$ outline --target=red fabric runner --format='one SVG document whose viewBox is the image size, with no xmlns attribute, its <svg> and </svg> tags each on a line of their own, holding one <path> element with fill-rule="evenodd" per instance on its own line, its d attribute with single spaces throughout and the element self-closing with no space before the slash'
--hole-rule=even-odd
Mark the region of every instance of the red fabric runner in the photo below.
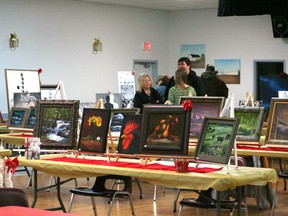
<svg viewBox="0 0 288 216">
<path fill-rule="evenodd" d="M 122 167 L 129 168 L 150 169 L 154 170 L 175 171 L 175 166 L 167 165 L 163 165 L 158 163 L 143 165 L 139 163 L 126 162 L 122 162 L 118 161 L 119 162 L 114 161 L 110 161 L 110 162 L 103 160 L 83 159 L 78 159 L 67 157 L 62 157 L 60 158 L 56 158 L 44 159 L 46 160 L 62 162 L 78 163 L 87 164 L 99 165 L 110 166 Z M 217 171 L 222 169 L 224 167 L 217 168 L 201 167 L 199 168 L 189 167 L 187 172 L 191 172 L 204 173 Z"/>
<path fill-rule="evenodd" d="M 34 136 L 31 134 L 27 134 L 21 133 L 23 134 L 9 134 L 9 136 L 22 137 L 26 137 L 29 138 Z"/>
<path fill-rule="evenodd" d="M 237 145 L 237 149 L 248 150 L 253 150 L 258 151 L 256 150 L 267 151 L 273 151 L 288 152 L 288 146 L 287 148 L 285 147 L 258 147 L 246 145 Z"/>
</svg>

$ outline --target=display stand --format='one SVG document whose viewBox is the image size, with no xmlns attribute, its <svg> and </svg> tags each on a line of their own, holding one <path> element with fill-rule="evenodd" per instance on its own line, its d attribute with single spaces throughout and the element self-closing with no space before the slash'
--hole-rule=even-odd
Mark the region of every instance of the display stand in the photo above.
<svg viewBox="0 0 288 216">
<path fill-rule="evenodd" d="M 67 98 L 64 86 L 63 81 L 59 80 L 57 85 L 56 90 L 53 97 L 52 97 L 54 101 L 57 95 L 59 91 L 60 93 L 61 100 L 67 100 Z"/>
<path fill-rule="evenodd" d="M 231 94 L 230 94 L 228 98 L 227 98 L 224 106 L 219 116 L 220 117 L 224 117 L 226 112 L 228 112 L 228 117 L 233 118 L 235 117 L 234 108 L 234 100 L 235 94 L 233 93 Z M 236 169 L 238 166 L 237 149 L 236 138 L 234 141 L 234 150 L 235 164 Z M 230 166 L 230 162 L 229 160 L 229 164 Z M 228 171 L 229 173 L 229 170 Z"/>
<path fill-rule="evenodd" d="M 254 100 L 254 98 L 252 92 L 248 92 L 247 94 L 247 98 L 245 104 L 245 106 L 248 106 L 250 101 L 251 101 L 251 106 L 254 107 L 255 107 Z"/>
</svg>

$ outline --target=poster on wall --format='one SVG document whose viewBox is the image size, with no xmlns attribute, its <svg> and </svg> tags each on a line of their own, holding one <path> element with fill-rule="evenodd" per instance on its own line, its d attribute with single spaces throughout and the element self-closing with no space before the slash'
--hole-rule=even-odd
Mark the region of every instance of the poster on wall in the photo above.
<svg viewBox="0 0 288 216">
<path fill-rule="evenodd" d="M 240 59 L 216 59 L 215 62 L 215 70 L 218 71 L 218 77 L 223 80 L 226 84 L 240 84 Z"/>
<path fill-rule="evenodd" d="M 118 81 L 119 91 L 121 94 L 122 100 L 122 104 L 123 108 L 132 108 L 133 106 L 133 100 L 135 93 L 135 79 L 134 72 L 132 71 L 119 71 L 118 74 Z"/>
<path fill-rule="evenodd" d="M 201 44 L 182 44 L 180 48 L 180 57 L 187 57 L 190 59 L 191 63 L 191 68 L 205 68 L 205 45 Z"/>
</svg>

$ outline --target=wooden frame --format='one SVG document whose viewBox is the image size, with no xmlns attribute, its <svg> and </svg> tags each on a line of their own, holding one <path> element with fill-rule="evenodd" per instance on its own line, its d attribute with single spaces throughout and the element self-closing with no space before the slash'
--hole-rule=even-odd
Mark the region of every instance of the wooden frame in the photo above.
<svg viewBox="0 0 288 216">
<path fill-rule="evenodd" d="M 140 153 L 147 154 L 171 155 L 175 156 L 179 155 L 183 155 L 188 156 L 189 131 L 190 127 L 191 111 L 185 111 L 182 105 L 144 105 L 143 110 L 143 117 L 140 149 Z"/>
<path fill-rule="evenodd" d="M 95 108 L 84 108 L 83 110 L 83 114 L 80 132 L 79 141 L 78 147 L 79 151 L 84 151 L 98 153 L 104 153 L 106 150 L 107 140 L 107 136 L 109 127 L 110 117 L 110 110 L 101 109 Z"/>
<path fill-rule="evenodd" d="M 8 127 L 23 128 L 25 124 L 27 117 L 29 109 L 27 108 L 14 108 L 14 106 L 11 110 L 10 115 L 9 113 Z"/>
<path fill-rule="evenodd" d="M 119 138 L 117 150 L 117 153 L 128 154 L 136 154 L 140 152 L 140 138 L 142 127 L 142 115 L 138 114 L 125 114 L 122 125 L 121 132 Z"/>
<path fill-rule="evenodd" d="M 265 144 L 275 144 L 288 145 L 288 99 L 271 98 L 270 108 L 269 112 L 268 123 L 267 132 L 265 142 Z"/>
<path fill-rule="evenodd" d="M 196 160 L 211 162 L 223 164 L 228 164 L 232 149 L 235 139 L 239 123 L 239 120 L 235 118 L 219 118 L 205 117 L 201 130 L 201 132 L 196 148 L 195 152 L 195 156 Z"/>
<path fill-rule="evenodd" d="M 24 127 L 27 128 L 34 128 L 36 123 L 36 109 L 35 107 L 31 107 L 28 111 L 27 118 L 25 122 L 25 123 Z"/>
<path fill-rule="evenodd" d="M 255 142 L 259 142 L 261 134 L 264 118 L 265 111 L 264 107 L 235 107 L 234 110 L 234 115 L 236 119 L 237 117 L 240 121 L 238 129 L 236 136 L 236 140 L 238 141 Z"/>
<path fill-rule="evenodd" d="M 208 116 L 211 117 L 219 117 L 220 113 L 223 108 L 225 99 L 224 97 L 191 97 L 187 96 L 183 97 L 183 95 L 180 99 L 180 104 L 183 104 L 185 100 L 190 100 L 192 104 L 192 109 L 190 125 L 190 139 L 195 139 L 197 140 L 200 134 L 204 117 Z"/>
<path fill-rule="evenodd" d="M 36 108 L 36 120 L 34 132 L 34 137 L 39 137 L 41 141 L 41 148 L 64 149 L 73 149 L 76 147 L 77 129 L 78 118 L 79 100 L 38 100 Z"/>
<path fill-rule="evenodd" d="M 7 94 L 7 100 L 8 110 L 9 112 L 13 106 L 14 108 L 14 93 L 28 93 L 32 92 L 37 93 L 35 92 L 40 92 L 40 79 L 39 75 L 38 70 L 27 70 L 9 69 L 5 69 L 6 88 Z"/>
<path fill-rule="evenodd" d="M 112 134 L 112 135 L 119 136 L 121 131 L 123 121 L 126 114 L 138 114 L 140 113 L 140 109 L 136 108 L 128 108 L 126 109 L 111 109 L 110 123 L 109 126 L 110 130 Z"/>
</svg>

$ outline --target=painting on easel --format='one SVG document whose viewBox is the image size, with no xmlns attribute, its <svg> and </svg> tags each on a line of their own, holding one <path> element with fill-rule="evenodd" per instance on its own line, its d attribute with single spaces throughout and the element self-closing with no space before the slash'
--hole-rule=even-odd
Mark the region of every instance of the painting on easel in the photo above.
<svg viewBox="0 0 288 216">
<path fill-rule="evenodd" d="M 80 132 L 79 142 L 78 147 L 79 151 L 83 151 L 99 153 L 103 153 L 106 151 L 107 139 L 108 132 L 110 119 L 110 110 L 95 108 L 84 108 L 83 110 L 83 114 Z"/>
</svg>

